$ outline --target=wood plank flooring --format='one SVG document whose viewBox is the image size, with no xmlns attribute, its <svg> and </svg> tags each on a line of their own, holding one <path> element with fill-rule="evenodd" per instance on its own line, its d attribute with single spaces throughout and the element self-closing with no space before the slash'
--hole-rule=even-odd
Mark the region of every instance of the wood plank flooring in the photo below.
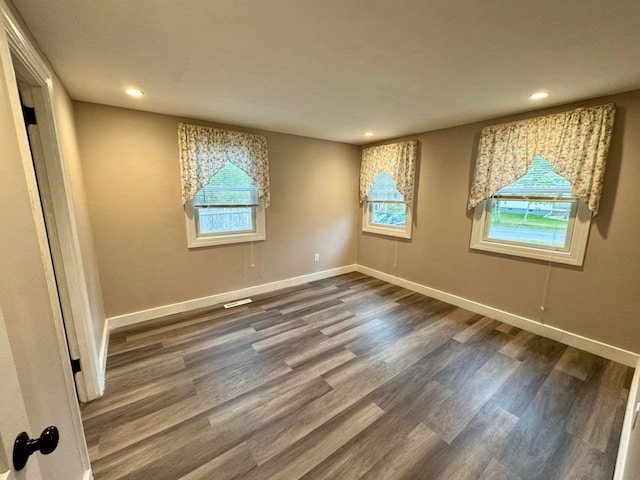
<svg viewBox="0 0 640 480">
<path fill-rule="evenodd" d="M 114 332 L 110 340 L 105 397 L 83 406 L 83 418 L 95 480 L 128 479 L 178 480 L 341 479 L 551 480 L 556 479 L 611 479 L 631 377 L 630 368 L 355 272 L 257 297 L 251 304 L 227 310 L 219 307 L 168 317 Z"/>
</svg>

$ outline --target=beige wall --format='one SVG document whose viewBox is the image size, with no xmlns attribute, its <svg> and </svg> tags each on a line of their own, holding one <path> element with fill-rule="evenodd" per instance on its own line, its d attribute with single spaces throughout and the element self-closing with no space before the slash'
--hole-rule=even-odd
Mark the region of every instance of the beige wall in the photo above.
<svg viewBox="0 0 640 480">
<path fill-rule="evenodd" d="M 566 106 L 406 137 L 420 140 L 421 155 L 413 237 L 411 241 L 399 241 L 397 267 L 393 266 L 395 246 L 392 239 L 360 233 L 358 244 L 358 263 L 391 274 L 434 288 L 635 352 L 640 352 L 640 214 L 637 209 L 640 201 L 640 90 Z M 607 169 L 603 196 L 599 214 L 593 219 L 584 265 L 575 267 L 553 264 L 544 315 L 539 308 L 549 265 L 543 262 L 469 250 L 472 213 L 465 210 L 480 133 L 483 126 L 566 110 L 581 105 L 596 105 L 613 101 L 617 106 L 616 124 Z"/>
<path fill-rule="evenodd" d="M 177 134 L 179 121 L 211 125 L 203 122 L 156 114 L 80 102 L 75 104 L 75 117 L 90 214 L 93 228 L 106 313 L 110 317 L 352 264 L 356 262 L 356 237 L 358 217 L 358 184 L 359 148 L 350 145 L 270 132 L 259 132 L 267 137 L 270 164 L 271 206 L 266 210 L 267 240 L 253 244 L 255 267 L 251 267 L 251 243 L 191 249 L 187 249 L 185 220 L 181 202 Z M 313 253 L 320 253 L 320 263 L 313 263 Z M 255 130 L 221 126 L 227 128 L 249 131 Z"/>
<path fill-rule="evenodd" d="M 91 104 L 75 103 L 76 121 L 107 316 L 113 316 L 261 284 L 356 262 L 355 222 L 360 220 L 357 204 L 358 155 L 356 147 L 295 136 L 265 132 L 269 142 L 273 204 L 267 211 L 268 240 L 254 244 L 255 267 L 251 268 L 251 244 L 188 249 L 181 205 L 176 133 L 179 118 Z M 371 234 L 359 234 L 357 263 L 632 351 L 640 351 L 640 329 L 635 318 L 640 306 L 640 257 L 634 248 L 640 236 L 640 222 L 633 206 L 640 204 L 640 189 L 635 186 L 640 178 L 640 139 L 634 133 L 640 130 L 640 91 L 581 103 L 588 106 L 612 101 L 619 107 L 600 214 L 593 220 L 584 267 L 553 265 L 544 314 L 539 308 L 549 265 L 542 262 L 468 250 L 472 215 L 465 208 L 480 131 L 486 125 L 574 108 L 577 104 L 406 137 L 421 140 L 421 157 L 413 240 L 397 242 L 398 265 L 394 267 L 395 241 Z M 321 262 L 315 265 L 311 260 L 314 252 L 321 253 Z"/>
</svg>

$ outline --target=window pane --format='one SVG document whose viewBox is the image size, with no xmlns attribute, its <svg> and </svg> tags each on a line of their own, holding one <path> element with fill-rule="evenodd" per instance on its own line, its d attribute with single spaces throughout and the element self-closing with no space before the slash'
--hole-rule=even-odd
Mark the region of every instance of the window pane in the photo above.
<svg viewBox="0 0 640 480">
<path fill-rule="evenodd" d="M 367 195 L 367 199 L 370 203 L 370 224 L 396 228 L 404 228 L 406 221 L 406 206 L 403 202 L 403 197 L 397 189 L 395 180 L 385 172 L 382 172 L 377 175 L 372 186 L 369 190 Z"/>
<path fill-rule="evenodd" d="M 404 228 L 406 220 L 406 204 L 402 203 L 370 203 L 370 210 L 371 214 L 370 223 L 384 226 L 400 228 Z"/>
<path fill-rule="evenodd" d="M 258 201 L 257 189 L 253 185 L 251 180 L 247 174 L 233 164 L 226 162 L 222 169 L 212 177 L 209 184 L 197 193 L 194 199 L 194 206 L 215 205 L 256 205 Z"/>
<path fill-rule="evenodd" d="M 487 239 L 506 241 L 515 243 L 530 244 L 558 248 L 565 248 L 567 244 L 567 234 L 570 222 L 572 208 L 576 202 L 535 202 L 523 200 L 501 200 L 493 199 L 491 203 L 491 211 L 487 234 Z"/>
<path fill-rule="evenodd" d="M 198 234 L 209 235 L 246 232 L 255 232 L 255 207 L 234 207 L 230 208 L 196 208 L 197 220 Z"/>
<path fill-rule="evenodd" d="M 498 191 L 497 195 L 545 196 L 556 197 L 571 197 L 571 186 L 569 182 L 561 176 L 554 172 L 552 164 L 547 161 L 543 157 L 538 155 L 533 159 L 529 169 L 526 174 L 511 184 Z"/>
<path fill-rule="evenodd" d="M 238 189 L 211 189 L 210 187 L 206 187 L 198 192 L 194 200 L 194 206 L 219 205 L 253 205 L 257 204 L 257 194 L 256 190 L 252 188 L 240 190 Z"/>
<path fill-rule="evenodd" d="M 396 201 L 403 202 L 403 197 L 397 189 L 395 180 L 385 172 L 381 172 L 376 177 L 372 186 L 367 193 L 367 199 L 370 201 Z"/>
</svg>

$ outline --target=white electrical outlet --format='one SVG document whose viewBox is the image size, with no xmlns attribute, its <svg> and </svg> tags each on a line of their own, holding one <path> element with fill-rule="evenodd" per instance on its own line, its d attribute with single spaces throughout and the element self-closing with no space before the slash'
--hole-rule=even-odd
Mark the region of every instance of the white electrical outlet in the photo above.
<svg viewBox="0 0 640 480">
<path fill-rule="evenodd" d="M 319 253 L 315 253 L 314 256 L 314 262 L 319 262 L 320 258 L 320 257 Z"/>
</svg>

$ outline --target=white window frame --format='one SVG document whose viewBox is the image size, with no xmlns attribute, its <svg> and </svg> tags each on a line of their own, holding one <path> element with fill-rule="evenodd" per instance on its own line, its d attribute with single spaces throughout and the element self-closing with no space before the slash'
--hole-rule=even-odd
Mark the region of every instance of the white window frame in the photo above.
<svg viewBox="0 0 640 480">
<path fill-rule="evenodd" d="M 264 202 L 264 198 L 259 198 L 258 204 L 255 208 L 255 226 L 256 230 L 251 232 L 246 232 L 214 234 L 198 234 L 196 215 L 196 209 L 193 205 L 193 199 L 186 203 L 184 207 L 186 223 L 188 248 L 197 248 L 210 246 L 231 244 L 266 240 L 266 226 Z"/>
<path fill-rule="evenodd" d="M 362 231 L 370 233 L 408 239 L 411 239 L 412 231 L 412 208 L 408 205 L 406 206 L 405 227 L 397 227 L 385 226 L 371 222 L 372 213 L 371 210 L 373 204 L 378 203 L 398 203 L 396 202 L 370 201 L 366 200 L 363 209 Z"/>
<path fill-rule="evenodd" d="M 567 235 L 569 239 L 567 248 L 557 248 L 546 246 L 539 246 L 532 244 L 524 244 L 487 238 L 488 232 L 488 226 L 491 219 L 491 198 L 481 202 L 475 207 L 470 244 L 470 249 L 487 251 L 502 254 L 579 266 L 583 264 L 590 228 L 592 213 L 584 200 L 577 199 L 577 207 L 570 216 L 567 231 Z M 522 197 L 524 201 L 527 197 Z"/>
</svg>

